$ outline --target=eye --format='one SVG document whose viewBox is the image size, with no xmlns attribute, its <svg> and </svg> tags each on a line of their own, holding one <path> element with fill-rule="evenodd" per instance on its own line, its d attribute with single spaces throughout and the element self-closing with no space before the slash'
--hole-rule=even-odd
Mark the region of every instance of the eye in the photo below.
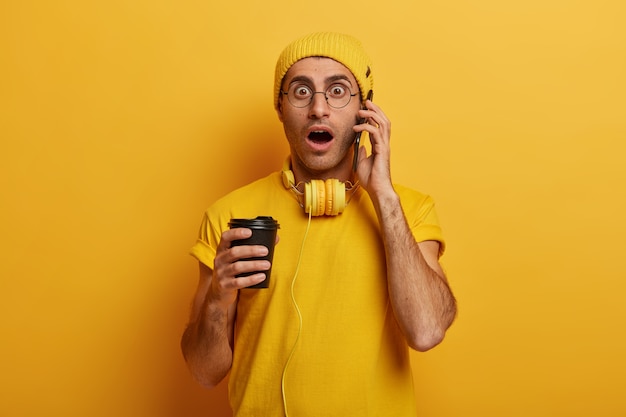
<svg viewBox="0 0 626 417">
<path fill-rule="evenodd" d="M 302 85 L 298 86 L 295 86 L 292 91 L 295 98 L 302 99 L 310 97 L 312 93 L 312 91 L 309 87 Z"/>
<path fill-rule="evenodd" d="M 334 98 L 341 98 L 345 96 L 345 95 L 349 93 L 349 90 L 344 85 L 338 84 L 334 84 L 329 87 L 327 91 L 328 96 Z"/>
</svg>

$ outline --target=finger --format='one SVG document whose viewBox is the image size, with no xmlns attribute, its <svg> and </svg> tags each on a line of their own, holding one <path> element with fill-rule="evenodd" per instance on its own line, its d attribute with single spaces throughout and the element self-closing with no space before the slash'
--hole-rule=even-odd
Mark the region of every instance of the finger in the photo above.
<svg viewBox="0 0 626 417">
<path fill-rule="evenodd" d="M 220 272 L 220 276 L 228 275 L 233 276 L 233 274 L 226 270 L 232 264 L 242 259 L 265 257 L 268 253 L 268 248 L 263 245 L 231 245 L 237 240 L 244 240 L 251 235 L 250 229 L 240 228 L 236 228 L 223 233 L 215 255 L 214 264 L 214 268 Z"/>
<path fill-rule="evenodd" d="M 232 241 L 237 240 L 246 239 L 252 236 L 252 230 L 245 228 L 235 228 L 224 231 L 222 234 L 220 241 L 218 245 L 217 251 L 223 250 L 227 249 L 231 247 Z"/>
<path fill-rule="evenodd" d="M 232 277 L 233 278 L 227 281 L 235 288 L 243 288 L 260 283 L 266 279 L 265 271 L 269 270 L 271 266 L 270 262 L 263 260 L 254 260 L 252 261 L 240 261 L 233 263 L 231 271 Z"/>
<path fill-rule="evenodd" d="M 232 291 L 238 290 L 244 288 L 260 283 L 266 279 L 266 275 L 262 272 L 257 272 L 249 275 L 237 277 L 233 276 L 219 279 L 216 283 L 219 292 Z"/>
<path fill-rule="evenodd" d="M 372 102 L 366 102 L 366 108 L 368 112 L 367 116 L 373 120 L 374 120 L 376 124 L 381 125 L 390 125 L 389 120 L 387 116 L 383 110 L 379 106 Z"/>
<path fill-rule="evenodd" d="M 227 251 L 223 252 L 215 259 L 214 282 L 220 292 L 226 290 L 232 290 L 245 287 L 263 281 L 265 277 L 264 271 L 269 270 L 271 266 L 270 262 L 264 259 L 254 258 L 250 259 L 251 254 L 263 256 L 267 255 L 267 249 L 263 246 L 237 246 Z M 241 256 L 248 256 L 248 258 L 240 259 L 235 259 Z M 233 252 L 237 252 L 230 257 L 229 255 Z M 229 261 L 232 256 L 233 261 Z"/>
<path fill-rule="evenodd" d="M 358 163 L 360 165 L 362 161 L 366 160 L 368 157 L 367 151 L 365 147 L 366 146 L 361 145 L 359 148 Z"/>
<path fill-rule="evenodd" d="M 234 283 L 234 288 L 240 289 L 252 286 L 258 284 L 262 282 L 266 279 L 266 275 L 263 273 L 256 274 L 244 277 L 239 277 L 235 278 L 232 282 Z"/>
<path fill-rule="evenodd" d="M 381 129 L 383 132 L 388 130 L 390 124 L 388 120 L 383 116 L 371 111 L 367 110 L 361 110 L 360 115 L 364 116 L 364 123 L 355 126 L 355 131 L 366 131 L 371 134 L 377 134 L 377 129 Z"/>
<path fill-rule="evenodd" d="M 366 102 L 366 109 L 370 110 L 379 115 L 382 117 L 386 118 L 385 112 L 383 111 L 381 107 L 376 104 L 376 103 L 369 101 L 370 102 Z"/>
<path fill-rule="evenodd" d="M 229 275 L 232 275 L 233 277 L 240 276 L 246 276 L 265 271 L 269 270 L 271 266 L 270 262 L 266 260 L 242 260 L 231 264 L 231 268 L 229 268 Z"/>
</svg>

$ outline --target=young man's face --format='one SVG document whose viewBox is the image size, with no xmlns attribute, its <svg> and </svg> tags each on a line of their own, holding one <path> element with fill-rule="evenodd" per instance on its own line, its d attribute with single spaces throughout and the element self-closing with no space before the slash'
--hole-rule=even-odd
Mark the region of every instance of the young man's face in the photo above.
<svg viewBox="0 0 626 417">
<path fill-rule="evenodd" d="M 302 59 L 290 67 L 283 80 L 282 91 L 297 91 L 297 95 L 309 92 L 327 92 L 332 104 L 337 104 L 331 96 L 347 88 L 347 94 L 355 94 L 343 108 L 333 108 L 327 101 L 323 93 L 313 94 L 311 102 L 303 107 L 296 107 L 291 103 L 286 95 L 280 94 L 277 111 L 289 143 L 292 157 L 292 167 L 297 181 L 306 181 L 312 179 L 336 178 L 345 181 L 350 177 L 352 162 L 352 146 L 355 136 L 353 126 L 357 123 L 360 104 L 359 87 L 352 73 L 343 65 L 329 58 L 312 57 Z M 304 105 L 306 100 L 299 104 Z"/>
</svg>

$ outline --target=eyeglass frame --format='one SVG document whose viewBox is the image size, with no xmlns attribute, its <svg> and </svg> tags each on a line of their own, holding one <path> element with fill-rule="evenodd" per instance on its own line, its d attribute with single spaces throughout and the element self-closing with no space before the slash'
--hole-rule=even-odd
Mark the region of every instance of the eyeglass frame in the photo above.
<svg viewBox="0 0 626 417">
<path fill-rule="evenodd" d="M 287 96 L 288 101 L 293 107 L 298 108 L 304 108 L 310 105 L 313 101 L 314 96 L 317 94 L 323 94 L 326 101 L 329 107 L 336 109 L 341 109 L 346 107 L 350 103 L 352 98 L 360 94 L 361 93 L 355 93 L 353 94 L 351 89 L 347 86 L 341 86 L 345 88 L 349 91 L 349 98 L 347 102 L 343 106 L 339 107 L 334 106 L 329 103 L 327 93 L 335 84 L 330 84 L 325 91 L 315 91 L 311 89 L 311 96 L 308 103 L 302 106 L 298 106 L 293 103 L 289 99 L 289 92 L 284 91 L 282 88 L 279 90 L 281 94 Z"/>
</svg>

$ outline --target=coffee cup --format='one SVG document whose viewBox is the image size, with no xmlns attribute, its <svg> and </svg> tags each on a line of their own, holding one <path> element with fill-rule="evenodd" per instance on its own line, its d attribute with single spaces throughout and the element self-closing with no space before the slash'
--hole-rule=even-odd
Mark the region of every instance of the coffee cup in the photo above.
<svg viewBox="0 0 626 417">
<path fill-rule="evenodd" d="M 250 245 L 262 245 L 268 248 L 268 255 L 261 257 L 257 257 L 241 259 L 245 261 L 252 260 L 267 260 L 272 264 L 277 232 L 279 226 L 278 222 L 269 216 L 259 216 L 252 219 L 234 218 L 230 220 L 229 225 L 230 229 L 237 228 L 249 228 L 252 232 L 251 238 L 235 240 L 231 242 L 231 246 Z M 263 271 L 256 271 L 239 274 L 235 277 L 243 277 L 252 275 L 261 272 L 265 274 L 266 278 L 259 283 L 246 288 L 268 288 L 270 283 L 271 265 L 269 270 Z"/>
</svg>

